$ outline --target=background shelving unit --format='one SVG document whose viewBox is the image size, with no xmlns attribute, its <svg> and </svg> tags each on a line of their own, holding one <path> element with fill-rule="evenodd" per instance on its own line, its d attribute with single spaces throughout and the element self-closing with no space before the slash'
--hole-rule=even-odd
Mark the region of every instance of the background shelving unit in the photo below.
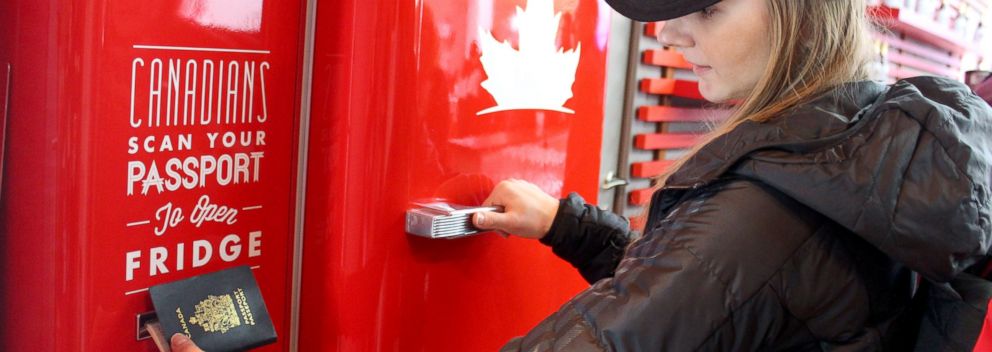
<svg viewBox="0 0 992 352">
<path fill-rule="evenodd" d="M 918 75 L 931 75 L 948 77 L 962 80 L 966 71 L 978 69 L 992 70 L 992 0 L 887 0 L 873 2 L 868 10 L 871 17 L 883 27 L 874 33 L 876 53 L 878 57 L 876 79 L 889 82 Z"/>
<path fill-rule="evenodd" d="M 651 180 L 664 172 L 714 124 L 727 116 L 730 112 L 710 107 L 699 94 L 697 83 L 690 66 L 677 52 L 661 47 L 657 42 L 657 35 L 664 26 L 663 22 L 643 24 L 638 49 L 631 52 L 639 55 L 634 102 L 635 130 L 630 132 L 631 156 L 627 172 L 631 180 L 630 186 L 625 189 L 626 205 L 616 210 L 631 218 L 635 229 L 644 225 L 639 219 L 653 191 Z M 905 78 L 922 75 L 934 75 L 963 80 L 965 71 L 979 69 L 992 70 L 992 0 L 870 0 L 869 15 L 879 26 L 873 34 L 876 59 L 873 63 L 873 79 L 889 83 Z"/>
</svg>

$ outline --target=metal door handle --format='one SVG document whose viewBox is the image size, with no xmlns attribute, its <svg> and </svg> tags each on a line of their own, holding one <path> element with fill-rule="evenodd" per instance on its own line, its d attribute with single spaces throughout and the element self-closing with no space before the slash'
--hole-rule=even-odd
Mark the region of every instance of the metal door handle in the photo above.
<svg viewBox="0 0 992 352">
<path fill-rule="evenodd" d="M 406 211 L 405 229 L 408 234 L 435 239 L 440 238 L 453 239 L 484 232 L 474 226 L 471 219 L 474 213 L 485 211 L 494 212 L 504 212 L 503 206 L 485 207 L 473 207 L 441 202 L 413 202 L 413 207 Z"/>
<path fill-rule="evenodd" d="M 603 183 L 602 188 L 604 190 L 608 190 L 622 186 L 627 186 L 630 182 L 625 179 L 617 178 L 614 170 L 607 173 L 606 178 Z"/>
</svg>

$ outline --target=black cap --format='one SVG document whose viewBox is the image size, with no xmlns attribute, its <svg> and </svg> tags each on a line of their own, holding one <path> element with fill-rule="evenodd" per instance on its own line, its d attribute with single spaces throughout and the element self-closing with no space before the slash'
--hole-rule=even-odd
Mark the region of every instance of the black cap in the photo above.
<svg viewBox="0 0 992 352">
<path fill-rule="evenodd" d="M 684 16 L 704 9 L 707 7 L 719 2 L 721 0 L 605 0 L 611 7 L 621 14 L 631 19 L 643 22 L 650 22 L 668 20 Z"/>
</svg>

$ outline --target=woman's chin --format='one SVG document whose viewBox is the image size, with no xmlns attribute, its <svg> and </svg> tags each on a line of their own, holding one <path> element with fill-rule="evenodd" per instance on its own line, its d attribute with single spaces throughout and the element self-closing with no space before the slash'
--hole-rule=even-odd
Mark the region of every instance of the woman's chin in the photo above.
<svg viewBox="0 0 992 352">
<path fill-rule="evenodd" d="M 735 105 L 744 99 L 733 94 L 729 94 L 726 90 L 719 89 L 719 87 L 715 87 L 700 80 L 699 85 L 699 90 L 702 97 L 708 102 L 716 104 L 728 104 Z"/>
<path fill-rule="evenodd" d="M 718 94 L 718 92 L 714 92 L 711 90 L 706 88 L 701 84 L 699 89 L 702 97 L 707 101 L 713 103 L 720 104 L 726 102 L 729 98 L 724 94 Z"/>
</svg>

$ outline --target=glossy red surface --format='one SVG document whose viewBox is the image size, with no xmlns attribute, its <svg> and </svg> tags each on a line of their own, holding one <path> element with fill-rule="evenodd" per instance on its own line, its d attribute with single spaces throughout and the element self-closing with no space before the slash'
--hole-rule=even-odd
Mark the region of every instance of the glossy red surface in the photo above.
<svg viewBox="0 0 992 352">
<path fill-rule="evenodd" d="M 6 123 L 8 111 L 7 109 L 9 96 L 8 94 L 8 90 L 10 82 L 10 65 L 6 62 L 0 61 L 0 192 L 2 192 L 3 178 L 3 166 L 6 132 Z"/>
<path fill-rule="evenodd" d="M 146 287 L 240 264 L 256 266 L 255 273 L 282 341 L 264 351 L 288 346 L 293 220 L 296 174 L 298 83 L 303 2 L 299 1 L 188 0 L 163 2 L 14 0 L 0 3 L 0 62 L 12 63 L 12 93 L 0 225 L 0 351 L 155 351 L 151 340 L 135 341 L 135 313 L 152 310 Z M 208 162 L 177 178 L 190 184 L 171 191 L 167 160 L 224 159 L 223 155 L 241 156 L 243 173 L 208 173 L 201 187 L 192 181 L 192 175 L 209 168 Z M 165 123 L 172 112 L 180 122 L 186 115 L 200 117 L 207 96 L 214 97 L 209 107 L 246 120 L 200 123 Z M 211 148 L 208 133 L 264 131 L 264 140 L 254 139 L 247 145 L 222 146 L 224 136 Z M 239 213 L 195 224 L 200 196 L 208 196 L 211 204 L 231 207 Z M 153 184 L 145 195 L 141 191 L 143 176 L 130 180 L 142 164 L 147 177 L 154 162 L 165 181 L 162 192 Z M 170 204 L 185 216 L 170 229 L 156 235 L 161 209 Z M 203 263 L 194 263 L 193 247 L 209 243 L 212 255 Z M 232 63 L 238 66 L 238 79 L 231 81 Z M 201 71 L 212 62 L 217 76 Z M 256 248 L 249 233 L 261 232 Z M 189 72 L 198 72 L 200 79 L 191 84 Z M 208 75 L 217 87 L 202 87 Z M 179 141 L 187 135 L 190 142 L 186 148 Z M 149 136 L 149 151 L 141 147 Z M 223 65 L 227 75 L 218 77 Z"/>
<path fill-rule="evenodd" d="M 563 106 L 576 114 L 545 110 L 512 110 L 477 116 L 478 112 L 497 103 L 480 84 L 489 77 L 480 62 L 479 27 L 518 48 L 516 6 L 526 7 L 525 0 L 320 1 L 318 8 L 308 172 L 300 341 L 300 351 L 481 351 L 497 349 L 511 337 L 522 334 L 586 286 L 575 270 L 535 241 L 502 238 L 492 234 L 454 240 L 429 240 L 408 236 L 403 232 L 404 212 L 411 200 L 435 196 L 471 206 L 482 202 L 494 184 L 506 178 L 528 179 L 556 197 L 576 190 L 593 203 L 597 192 L 609 7 L 598 1 L 554 1 L 554 11 L 562 14 L 555 43 L 565 51 L 582 46 L 572 97 Z"/>
<path fill-rule="evenodd" d="M 0 323 L 0 350 L 153 350 L 150 341 L 134 341 L 134 314 L 151 309 L 145 287 L 237 264 L 252 264 L 282 340 L 264 351 L 288 348 L 292 234 L 302 2 L 187 0 L 170 3 L 23 1 L 0 2 L 0 62 L 10 62 L 13 68 L 2 203 L 0 207 Z M 480 85 L 488 77 L 479 62 L 478 27 L 518 47 L 514 13 L 525 1 L 477 1 L 460 2 L 322 2 L 319 10 L 311 135 L 300 350 L 488 350 L 525 331 L 586 285 L 573 270 L 535 242 L 487 235 L 452 241 L 431 241 L 405 236 L 402 217 L 409 200 L 438 196 L 461 204 L 478 204 L 498 180 L 513 177 L 531 180 L 555 196 L 576 190 L 593 202 L 596 192 L 606 43 L 609 9 L 595 2 L 555 1 L 554 11 L 562 13 L 555 44 L 568 51 L 582 46 L 572 97 L 561 106 L 575 114 L 546 110 L 515 110 L 475 115 L 497 103 Z M 226 68 L 254 66 L 256 94 L 240 102 L 256 116 L 252 123 L 149 124 L 148 105 L 157 101 L 166 116 L 175 111 L 199 116 L 204 111 L 187 108 L 189 78 L 190 61 L 202 73 L 207 61 Z M 230 185 L 207 180 L 203 187 L 141 191 L 142 177 L 129 180 L 128 174 L 155 164 L 166 178 L 169 159 L 263 152 L 256 180 L 253 167 L 244 176 L 252 180 Z M 239 209 L 236 222 L 195 224 L 185 221 L 157 236 L 155 214 L 168 204 L 182 208 L 186 221 L 203 194 L 215 204 Z M 210 148 L 209 133 L 253 131 L 253 144 Z M 217 107 L 232 83 L 229 77 L 201 90 L 217 98 L 208 107 L 229 111 L 247 91 L 244 81 L 232 104 Z M 213 258 L 198 266 L 191 259 L 195 241 L 211 244 Z M 238 238 L 241 253 L 225 261 L 221 241 L 232 233 Z M 262 231 L 261 255 L 251 255 L 248 233 Z M 166 255 L 160 266 L 149 261 L 154 252 Z M 157 59 L 161 60 L 163 76 L 152 75 Z M 188 134 L 191 147 L 178 147 Z M 162 91 L 150 84 L 161 79 Z M 170 76 L 169 62 L 178 64 Z"/>
</svg>

